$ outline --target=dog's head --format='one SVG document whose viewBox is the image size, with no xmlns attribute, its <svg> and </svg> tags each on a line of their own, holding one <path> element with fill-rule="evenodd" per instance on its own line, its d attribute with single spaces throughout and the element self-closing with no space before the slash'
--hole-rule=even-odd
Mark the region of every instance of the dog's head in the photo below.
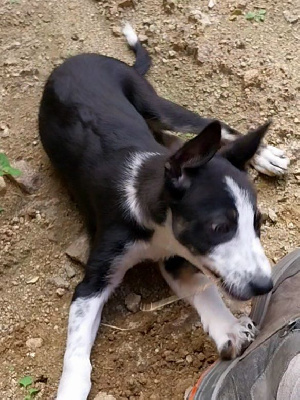
<svg viewBox="0 0 300 400">
<path fill-rule="evenodd" d="M 193 139 L 185 143 L 167 162 L 165 167 L 166 181 L 171 200 L 173 231 L 178 241 L 188 249 L 192 259 L 197 261 L 199 267 L 204 260 L 206 267 L 215 275 L 221 277 L 224 286 L 229 294 L 238 299 L 246 300 L 254 296 L 266 293 L 272 289 L 271 268 L 260 241 L 260 229 L 261 219 L 257 204 L 256 192 L 245 171 L 246 164 L 255 154 L 270 124 L 265 125 L 239 138 L 218 152 L 220 146 L 221 128 L 219 122 L 212 122 L 203 132 Z"/>
</svg>

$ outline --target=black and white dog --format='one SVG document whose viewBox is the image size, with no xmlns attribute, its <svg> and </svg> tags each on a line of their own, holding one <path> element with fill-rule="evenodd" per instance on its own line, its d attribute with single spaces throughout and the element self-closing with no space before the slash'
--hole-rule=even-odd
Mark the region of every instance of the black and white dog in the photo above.
<svg viewBox="0 0 300 400">
<path fill-rule="evenodd" d="M 84 213 L 91 238 L 91 248 L 84 279 L 76 288 L 70 309 L 67 345 L 57 400 L 85 400 L 89 394 L 91 383 L 90 353 L 100 324 L 102 309 L 112 292 L 121 282 L 127 270 L 143 260 L 160 261 L 163 276 L 179 297 L 184 297 L 197 309 L 204 327 L 214 340 L 221 355 L 228 358 L 237 356 L 243 347 L 253 340 L 256 331 L 249 317 L 236 319 L 225 306 L 215 285 L 206 286 L 211 276 L 220 278 L 226 291 L 235 298 L 245 300 L 268 292 L 272 288 L 271 269 L 260 242 L 260 214 L 258 210 L 255 191 L 247 177 L 244 166 L 251 161 L 259 171 L 273 175 L 285 173 L 289 162 L 280 150 L 268 146 L 262 147 L 261 142 L 268 128 L 266 124 L 243 136 L 219 121 L 206 119 L 158 96 L 152 87 L 143 76 L 150 66 L 150 58 L 130 26 L 126 25 L 124 32 L 129 44 L 136 54 L 136 61 L 133 67 L 115 59 L 95 54 L 85 54 L 72 57 L 54 70 L 46 83 L 40 107 L 39 127 L 42 143 L 50 159 L 69 184 L 70 189 Z M 194 139 L 179 144 L 163 133 L 164 129 L 198 134 Z M 228 142 L 219 150 L 221 142 Z"/>
</svg>

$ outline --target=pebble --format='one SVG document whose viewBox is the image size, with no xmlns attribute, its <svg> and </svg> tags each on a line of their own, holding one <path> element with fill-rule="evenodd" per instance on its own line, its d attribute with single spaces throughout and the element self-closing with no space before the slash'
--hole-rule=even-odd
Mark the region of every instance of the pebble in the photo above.
<svg viewBox="0 0 300 400">
<path fill-rule="evenodd" d="M 74 277 L 75 277 L 76 273 L 76 271 L 70 264 L 66 264 L 65 269 L 67 277 L 70 279 Z"/>
<path fill-rule="evenodd" d="M 37 350 L 35 349 L 42 347 L 43 341 L 43 339 L 41 338 L 31 338 L 26 341 L 26 345 L 29 349 L 33 350 Z"/>
<path fill-rule="evenodd" d="M 187 355 L 186 358 L 186 360 L 190 365 L 193 361 L 193 359 L 191 355 Z"/>
<path fill-rule="evenodd" d="M 10 179 L 17 183 L 22 190 L 26 193 L 28 194 L 32 194 L 38 190 L 40 186 L 41 182 L 40 177 L 37 172 L 33 169 L 27 161 L 23 160 L 19 160 L 12 163 L 12 167 L 13 167 L 20 170 L 21 171 L 21 175 L 17 177 L 11 177 L 10 175 Z"/>
<path fill-rule="evenodd" d="M 134 313 L 136 313 L 140 308 L 141 296 L 134 293 L 130 293 L 130 294 L 126 296 L 125 300 L 125 304 L 128 310 Z"/>
<path fill-rule="evenodd" d="M 70 285 L 68 282 L 61 277 L 55 277 L 51 278 L 47 281 L 58 288 L 68 289 Z"/>
<path fill-rule="evenodd" d="M 9 137 L 9 129 L 7 125 L 3 123 L 1 123 L 0 126 L 0 137 L 3 138 Z"/>
<path fill-rule="evenodd" d="M 288 10 L 286 10 L 283 12 L 284 18 L 285 16 L 286 21 L 292 24 L 296 23 L 299 20 L 300 16 L 299 14 L 295 14 Z"/>
<path fill-rule="evenodd" d="M 105 392 L 99 392 L 94 399 L 95 400 L 116 400 L 116 398 L 114 396 L 110 395 Z"/>
<path fill-rule="evenodd" d="M 134 4 L 133 0 L 122 0 L 118 2 L 118 7 L 126 8 L 129 7 L 133 7 L 134 5 Z"/>
<path fill-rule="evenodd" d="M 5 180 L 4 179 L 1 175 L 0 177 L 0 196 L 6 195 L 5 194 L 7 189 Z"/>
<path fill-rule="evenodd" d="M 243 78 L 245 87 L 254 86 L 258 84 L 260 82 L 258 81 L 259 75 L 259 71 L 256 69 L 253 69 L 245 71 L 244 76 Z"/>
<path fill-rule="evenodd" d="M 60 297 L 62 297 L 65 293 L 65 289 L 63 288 L 59 288 L 56 290 L 56 294 Z"/>
<path fill-rule="evenodd" d="M 122 36 L 122 31 L 120 26 L 112 26 L 112 31 L 114 35 L 114 36 L 118 37 Z"/>
<path fill-rule="evenodd" d="M 82 234 L 78 236 L 70 246 L 66 249 L 66 253 L 71 259 L 84 265 L 86 264 L 88 258 L 89 250 L 89 239 L 86 233 L 82 233 Z"/>
<path fill-rule="evenodd" d="M 36 277 L 33 277 L 26 281 L 26 284 L 34 284 L 39 280 L 39 276 L 34 276 Z"/>
<path fill-rule="evenodd" d="M 268 210 L 268 215 L 271 221 L 275 223 L 276 221 L 277 223 L 277 218 L 278 220 L 276 212 L 270 208 Z"/>
</svg>

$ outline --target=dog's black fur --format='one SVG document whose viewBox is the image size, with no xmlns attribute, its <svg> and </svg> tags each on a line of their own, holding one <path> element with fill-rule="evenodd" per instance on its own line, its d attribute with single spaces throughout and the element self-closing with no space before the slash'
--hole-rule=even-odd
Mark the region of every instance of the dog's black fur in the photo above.
<svg viewBox="0 0 300 400">
<path fill-rule="evenodd" d="M 201 196 L 200 203 L 209 201 L 210 209 L 214 209 L 215 192 L 219 190 L 221 181 L 219 171 L 229 167 L 229 163 L 220 157 L 210 162 L 210 168 L 206 168 L 205 164 L 220 147 L 220 123 L 205 119 L 177 105 L 158 96 L 150 84 L 137 71 L 141 70 L 139 63 L 133 68 L 118 60 L 95 54 L 83 54 L 69 59 L 62 65 L 56 68 L 47 82 L 41 103 L 39 118 L 39 130 L 43 145 L 54 166 L 62 173 L 87 219 L 87 225 L 92 237 L 92 250 L 88 265 L 87 274 L 92 271 L 90 278 L 93 282 L 93 287 L 83 291 L 83 295 L 91 291 L 100 290 L 109 265 L 101 265 L 101 259 L 111 259 L 122 252 L 126 243 L 141 239 L 150 239 L 153 232 L 125 215 L 118 183 L 124 179 L 124 163 L 130 153 L 142 151 L 158 153 L 141 173 L 141 203 L 145 202 L 143 195 L 147 198 L 149 215 L 155 223 L 162 223 L 166 216 L 166 211 L 173 199 L 182 198 L 185 188 L 175 182 L 181 174 L 182 165 L 187 164 L 191 181 L 198 180 L 198 186 L 192 185 L 192 194 L 186 198 L 186 213 L 191 214 L 191 204 L 199 194 L 197 188 L 205 186 L 210 188 L 205 197 Z M 184 157 L 179 150 L 174 157 L 170 157 L 168 150 L 156 141 L 146 121 L 150 121 L 161 124 L 161 127 L 176 131 L 187 131 L 202 134 L 189 142 L 189 149 L 186 145 Z M 254 143 L 249 154 L 244 153 L 249 147 L 245 140 L 235 144 L 227 151 L 242 159 L 238 160 L 239 168 L 244 168 L 246 162 L 253 156 L 266 129 L 264 126 L 260 134 L 254 132 L 255 141 L 248 136 L 247 142 Z M 175 213 L 182 212 L 183 206 L 174 201 Z M 196 158 L 195 170 L 187 163 Z M 225 196 L 224 202 L 228 201 L 232 209 L 230 196 Z M 200 253 L 204 254 L 210 248 L 206 245 Z M 155 170 L 160 169 L 159 177 L 155 176 Z M 200 163 L 204 167 L 199 170 Z M 102 256 L 102 248 L 106 255 Z M 240 174 L 236 169 L 237 178 Z M 199 163 L 199 153 L 202 157 Z M 167 161 L 169 169 L 165 168 Z"/>
</svg>

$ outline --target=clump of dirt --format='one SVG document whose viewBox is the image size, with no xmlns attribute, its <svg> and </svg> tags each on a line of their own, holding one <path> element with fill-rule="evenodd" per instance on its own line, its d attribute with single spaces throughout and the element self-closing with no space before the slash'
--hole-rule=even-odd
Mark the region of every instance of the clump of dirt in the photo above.
<svg viewBox="0 0 300 400">
<path fill-rule="evenodd" d="M 0 349 L 2 362 L 0 366 L 0 391 L 3 399 L 24 399 L 25 391 L 18 386 L 18 379 L 26 375 L 31 375 L 40 391 L 36 398 L 53 399 L 60 375 L 65 344 L 68 309 L 73 290 L 84 274 L 82 268 L 68 259 L 65 252 L 82 228 L 81 218 L 51 166 L 40 145 L 36 123 L 39 103 L 44 83 L 51 70 L 68 56 L 87 51 L 100 52 L 131 63 L 133 58 L 120 34 L 121 20 L 130 20 L 153 57 L 153 66 L 148 78 L 161 95 L 203 115 L 216 117 L 243 131 L 271 117 L 274 121 L 268 143 L 285 149 L 292 162 L 289 173 L 285 178 L 271 179 L 252 172 L 265 218 L 262 237 L 268 257 L 275 262 L 299 244 L 300 191 L 299 187 L 300 171 L 298 162 L 300 117 L 299 112 L 300 53 L 295 51 L 299 47 L 299 23 L 296 2 L 264 1 L 263 8 L 267 11 L 264 22 L 251 22 L 244 17 L 246 13 L 254 10 L 257 4 L 251 1 L 218 1 L 209 9 L 207 0 L 154 0 L 150 2 L 131 0 L 105 1 L 79 0 L 25 1 L 5 0 L 0 7 L 1 44 L 0 69 L 0 147 L 13 161 L 24 160 L 39 176 L 40 187 L 32 194 L 25 194 L 20 188 L 8 181 L 5 196 L 0 197 L 0 205 L 4 210 L 0 216 Z M 132 313 L 125 307 L 124 298 L 133 292 L 141 296 L 143 301 L 153 301 L 171 295 L 154 266 L 146 265 L 132 270 L 105 309 L 102 326 L 92 354 L 93 374 L 92 399 L 99 390 L 113 395 L 118 399 L 182 399 L 184 390 L 196 381 L 201 371 L 216 359 L 215 347 L 203 332 L 195 312 L 181 301 L 151 313 Z M 41 345 L 32 347 L 30 338 Z"/>
</svg>

